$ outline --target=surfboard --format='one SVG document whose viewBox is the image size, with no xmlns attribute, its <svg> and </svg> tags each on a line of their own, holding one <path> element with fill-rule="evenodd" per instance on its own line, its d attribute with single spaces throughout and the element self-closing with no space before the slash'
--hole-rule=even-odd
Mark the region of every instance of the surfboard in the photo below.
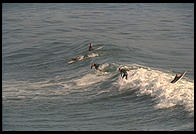
<svg viewBox="0 0 196 134">
<path fill-rule="evenodd" d="M 103 46 L 101 46 L 97 48 L 94 50 L 99 50 L 103 48 Z"/>
<path fill-rule="evenodd" d="M 186 71 L 182 73 L 179 77 L 175 76 L 174 80 L 171 81 L 171 83 L 175 83 L 181 79 L 182 78 L 183 78 L 186 73 Z"/>
<path fill-rule="evenodd" d="M 70 64 L 75 63 L 73 62 L 77 62 L 72 60 L 68 62 Z"/>
<path fill-rule="evenodd" d="M 75 58 L 74 57 L 71 61 L 67 62 L 70 64 L 75 63 L 75 62 L 84 60 L 85 56 L 79 56 Z M 77 60 L 72 60 L 75 59 Z"/>
</svg>

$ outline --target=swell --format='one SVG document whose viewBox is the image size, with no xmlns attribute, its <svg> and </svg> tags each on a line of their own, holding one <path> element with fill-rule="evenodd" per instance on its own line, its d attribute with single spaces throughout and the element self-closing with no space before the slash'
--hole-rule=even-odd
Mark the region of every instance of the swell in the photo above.
<svg viewBox="0 0 196 134">
<path fill-rule="evenodd" d="M 14 51 L 13 53 L 8 53 L 5 57 L 7 60 L 5 64 L 9 64 L 13 65 L 18 64 L 26 64 L 30 68 L 34 70 L 43 70 L 46 74 L 51 72 L 45 69 L 51 69 L 53 73 L 58 72 L 56 77 L 43 80 L 39 82 L 19 81 L 3 81 L 3 98 L 4 100 L 32 98 L 33 99 L 52 97 L 60 97 L 68 95 L 75 92 L 87 92 L 87 95 L 93 98 L 101 97 L 101 99 L 105 100 L 116 97 L 119 98 L 123 97 L 122 92 L 126 92 L 133 91 L 138 96 L 150 96 L 155 103 L 154 108 L 161 109 L 177 106 L 181 106 L 185 107 L 185 110 L 193 113 L 194 109 L 194 92 L 193 90 L 195 81 L 185 76 L 184 78 L 175 84 L 171 84 L 170 81 L 174 78 L 175 74 L 172 72 L 167 71 L 137 64 L 121 64 L 127 61 L 127 58 L 124 62 L 123 60 L 127 53 L 132 53 L 128 56 L 134 56 L 134 53 L 140 52 L 139 48 L 130 47 L 127 49 L 124 47 L 118 47 L 112 44 L 99 44 L 95 47 L 103 46 L 105 48 L 100 50 L 91 52 L 88 51 L 88 47 L 90 42 L 89 40 L 80 40 L 64 46 L 59 42 L 54 41 L 52 44 L 44 45 L 55 51 L 50 52 L 41 48 L 26 48 Z M 119 77 L 118 67 L 123 66 L 129 69 L 128 76 L 128 80 L 124 80 Z M 65 63 L 72 58 L 79 56 L 83 56 L 87 54 L 90 58 L 75 63 L 70 65 Z M 102 64 L 100 67 L 102 71 L 96 71 L 90 70 L 90 64 L 95 61 Z M 97 91 L 91 96 L 89 93 L 95 88 L 102 89 Z M 101 54 L 97 58 L 96 54 Z M 53 68 L 55 64 L 58 68 Z M 59 52 L 62 54 L 59 56 Z"/>
<path fill-rule="evenodd" d="M 130 95 L 132 97 L 134 93 L 134 100 L 142 101 L 140 100 L 146 101 L 147 98 L 152 100 L 155 109 L 165 109 L 170 108 L 176 106 L 184 106 L 185 110 L 193 114 L 194 110 L 194 82 L 185 76 L 183 79 L 174 84 L 170 83 L 170 82 L 174 77 L 176 75 L 171 72 L 164 72 L 156 69 L 134 64 L 123 66 L 129 68 L 128 76 L 128 80 L 121 79 L 117 70 L 119 66 L 115 64 L 102 64 L 102 69 L 108 72 L 93 71 L 89 72 L 84 72 L 70 80 L 63 79 L 67 76 L 60 75 L 52 79 L 40 82 L 16 81 L 7 82 L 9 81 L 3 81 L 3 100 L 13 100 L 29 98 L 36 99 L 41 98 L 56 97 L 60 97 L 74 93 L 85 93 L 92 100 L 88 103 L 98 102 L 99 101 L 101 102 L 117 98 L 125 98 Z M 110 69 L 111 65 L 114 66 L 114 69 Z"/>
</svg>

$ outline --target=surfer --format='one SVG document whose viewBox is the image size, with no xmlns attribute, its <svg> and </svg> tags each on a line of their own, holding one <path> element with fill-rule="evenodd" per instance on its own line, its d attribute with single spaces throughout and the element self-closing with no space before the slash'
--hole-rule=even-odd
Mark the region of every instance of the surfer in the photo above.
<svg viewBox="0 0 196 134">
<path fill-rule="evenodd" d="M 89 57 L 88 56 L 87 54 L 83 56 L 79 56 L 75 58 L 72 58 L 71 63 L 83 60 Z"/>
<path fill-rule="evenodd" d="M 91 45 L 89 47 L 89 51 L 92 51 L 93 49 L 93 44 L 92 43 L 88 44 Z"/>
<path fill-rule="evenodd" d="M 120 68 L 119 69 L 120 73 L 122 78 L 126 77 L 125 79 L 127 80 L 128 72 L 127 74 L 127 70 Z"/>
<path fill-rule="evenodd" d="M 101 55 L 93 53 L 89 55 L 87 54 L 80 56 L 75 57 L 77 58 L 72 58 L 71 61 L 67 62 L 70 64 L 80 61 L 90 58 L 93 58 Z"/>
<path fill-rule="evenodd" d="M 180 74 L 176 74 L 175 78 L 170 82 L 173 83 L 174 83 L 181 79 L 186 73 L 186 70 L 184 73 Z"/>
<path fill-rule="evenodd" d="M 91 70 L 94 66 L 96 68 L 94 69 L 101 71 L 99 68 L 100 64 L 96 64 L 95 63 L 91 64 Z"/>
</svg>

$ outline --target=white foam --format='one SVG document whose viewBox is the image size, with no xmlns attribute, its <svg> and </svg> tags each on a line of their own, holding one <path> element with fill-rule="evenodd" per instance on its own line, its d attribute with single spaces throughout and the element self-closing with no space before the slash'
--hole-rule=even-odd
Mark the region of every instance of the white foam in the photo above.
<svg viewBox="0 0 196 134">
<path fill-rule="evenodd" d="M 101 64 L 99 67 L 100 70 L 104 70 L 105 68 L 109 66 L 109 64 L 107 63 L 103 63 L 105 64 Z"/>
<path fill-rule="evenodd" d="M 48 80 L 44 81 L 37 82 L 19 81 L 15 81 L 11 80 L 13 81 L 4 81 L 3 84 L 3 90 L 2 95 L 3 93 L 3 98 L 4 100 L 8 100 L 11 98 L 20 98 L 22 99 L 26 98 L 30 98 L 34 99 L 35 98 L 39 98 L 39 96 L 43 96 L 47 97 L 55 95 L 67 95 L 73 88 L 73 83 L 67 82 L 61 82 Z"/>
<path fill-rule="evenodd" d="M 37 82 L 21 81 L 17 81 L 13 80 L 9 81 L 3 81 L 3 90 L 2 95 L 4 100 L 16 99 L 21 98 L 21 99 L 28 98 L 34 99 L 45 98 L 52 96 L 56 96 L 59 95 L 59 96 L 63 95 L 67 95 L 71 93 L 79 91 L 79 90 L 76 89 L 80 89 L 82 85 L 82 87 L 87 86 L 106 80 L 109 77 L 104 74 L 106 73 L 98 72 L 97 70 L 97 72 L 93 74 L 89 74 L 85 75 L 81 78 L 73 80 L 63 81 L 62 82 L 63 77 L 59 76 L 52 79 Z M 86 89 L 85 87 L 84 91 Z"/>
<path fill-rule="evenodd" d="M 175 76 L 175 74 L 172 74 L 163 72 L 156 70 L 152 70 L 148 68 L 141 68 L 143 67 L 128 71 L 128 80 L 122 79 L 119 75 L 118 85 L 120 86 L 119 89 L 120 90 L 136 89 L 138 90 L 137 94 L 138 96 L 143 95 L 149 95 L 153 97 L 156 101 L 157 103 L 154 108 L 165 108 L 172 107 L 176 105 L 180 105 L 184 106 L 186 110 L 192 112 L 193 114 L 194 108 L 194 86 L 193 82 L 188 81 L 184 78 L 174 84 L 170 83 L 170 82 Z"/>
<path fill-rule="evenodd" d="M 103 75 L 102 72 L 98 72 L 94 74 L 87 74 L 80 78 L 81 79 L 74 80 L 77 86 L 88 86 L 99 82 L 104 81 L 110 76 L 106 75 Z"/>
</svg>

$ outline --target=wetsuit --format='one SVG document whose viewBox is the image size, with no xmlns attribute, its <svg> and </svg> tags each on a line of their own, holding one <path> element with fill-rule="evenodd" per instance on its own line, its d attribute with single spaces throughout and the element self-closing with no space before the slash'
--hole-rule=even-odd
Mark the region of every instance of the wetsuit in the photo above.
<svg viewBox="0 0 196 134">
<path fill-rule="evenodd" d="M 79 59 L 77 58 L 72 58 L 72 61 L 77 61 Z"/>
<path fill-rule="evenodd" d="M 176 74 L 175 79 L 174 77 L 174 81 L 173 79 L 170 83 L 174 83 L 178 80 L 181 75 L 180 74 Z"/>
<path fill-rule="evenodd" d="M 128 75 L 128 74 L 126 70 L 124 69 L 120 69 L 121 76 L 122 78 L 126 77 L 126 80 Z"/>
<path fill-rule="evenodd" d="M 99 67 L 99 64 L 94 64 L 91 66 L 91 70 L 93 66 L 94 66 L 97 71 Z"/>
<path fill-rule="evenodd" d="M 93 49 L 92 45 L 90 43 L 89 50 L 90 51 L 94 50 Z"/>
</svg>

